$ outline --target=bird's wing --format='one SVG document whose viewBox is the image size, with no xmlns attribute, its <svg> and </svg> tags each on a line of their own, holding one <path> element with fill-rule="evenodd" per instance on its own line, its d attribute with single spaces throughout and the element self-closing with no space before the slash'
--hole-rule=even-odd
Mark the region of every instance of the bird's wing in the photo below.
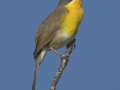
<svg viewBox="0 0 120 90">
<path fill-rule="evenodd" d="M 39 54 L 39 52 L 43 47 L 44 46 L 48 43 L 54 38 L 56 31 L 60 29 L 59 24 L 60 26 L 60 20 L 62 16 L 64 13 L 64 11 L 59 9 L 57 10 L 55 10 L 54 13 L 50 14 L 50 16 L 48 16 L 48 17 L 41 25 L 38 29 L 36 33 L 35 42 L 36 42 L 36 46 L 35 50 L 33 54 L 35 59 L 36 59 Z"/>
</svg>

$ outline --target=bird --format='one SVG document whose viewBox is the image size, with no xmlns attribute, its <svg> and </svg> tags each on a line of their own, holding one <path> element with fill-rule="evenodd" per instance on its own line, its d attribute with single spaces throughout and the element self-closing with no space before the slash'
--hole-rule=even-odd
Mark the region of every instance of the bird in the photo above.
<svg viewBox="0 0 120 90">
<path fill-rule="evenodd" d="M 36 85 L 36 81 L 38 72 L 38 69 L 44 58 L 47 52 L 51 50 L 58 54 L 61 58 L 64 58 L 64 56 L 60 55 L 56 50 L 63 47 L 64 46 L 68 44 L 73 40 L 74 40 L 78 30 L 80 24 L 82 20 L 84 15 L 84 11 L 82 7 L 82 0 L 60 0 L 57 6 L 53 12 L 43 21 L 36 32 L 35 39 L 35 49 L 33 55 L 36 62 L 34 73 L 34 77 L 32 86 L 32 90 L 35 90 Z"/>
</svg>

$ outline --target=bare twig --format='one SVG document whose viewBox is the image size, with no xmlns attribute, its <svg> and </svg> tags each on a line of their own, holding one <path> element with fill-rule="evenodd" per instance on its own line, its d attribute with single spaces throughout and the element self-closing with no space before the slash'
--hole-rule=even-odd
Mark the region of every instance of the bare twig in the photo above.
<svg viewBox="0 0 120 90">
<path fill-rule="evenodd" d="M 75 48 L 75 40 L 76 42 L 75 38 L 73 41 L 69 43 L 66 47 L 67 47 L 67 49 L 64 55 L 65 57 L 66 55 L 66 59 L 61 59 L 61 64 L 57 72 L 52 84 L 50 88 L 50 90 L 56 90 L 56 86 L 63 72 L 63 71 L 67 65 L 68 61 L 68 59 L 72 51 L 73 47 Z"/>
</svg>

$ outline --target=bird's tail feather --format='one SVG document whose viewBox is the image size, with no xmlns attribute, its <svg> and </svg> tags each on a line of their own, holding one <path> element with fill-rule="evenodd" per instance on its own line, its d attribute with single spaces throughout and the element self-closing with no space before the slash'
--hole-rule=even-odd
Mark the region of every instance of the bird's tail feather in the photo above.
<svg viewBox="0 0 120 90">
<path fill-rule="evenodd" d="M 38 71 L 39 66 L 42 62 L 47 52 L 47 51 L 48 50 L 43 48 L 41 51 L 40 55 L 37 57 L 36 62 L 34 73 L 34 77 L 33 81 L 32 90 L 35 90 L 36 82 Z"/>
</svg>

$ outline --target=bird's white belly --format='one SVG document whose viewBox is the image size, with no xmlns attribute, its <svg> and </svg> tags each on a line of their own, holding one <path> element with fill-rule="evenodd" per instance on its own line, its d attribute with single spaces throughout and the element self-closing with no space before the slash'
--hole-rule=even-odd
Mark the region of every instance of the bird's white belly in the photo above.
<svg viewBox="0 0 120 90">
<path fill-rule="evenodd" d="M 56 36 L 55 37 L 52 42 L 55 42 L 51 45 L 54 49 L 58 49 L 66 45 L 72 41 L 73 39 L 74 41 L 75 35 L 74 37 L 69 35 L 66 33 L 61 32 L 57 32 Z"/>
</svg>

